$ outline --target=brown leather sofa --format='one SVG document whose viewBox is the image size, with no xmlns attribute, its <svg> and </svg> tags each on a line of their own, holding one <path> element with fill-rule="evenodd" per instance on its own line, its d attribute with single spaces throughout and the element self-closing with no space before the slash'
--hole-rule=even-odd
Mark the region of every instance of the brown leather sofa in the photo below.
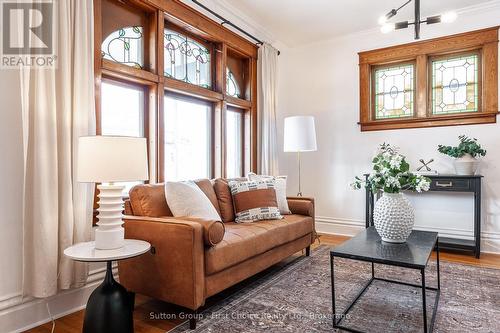
<svg viewBox="0 0 500 333">
<path fill-rule="evenodd" d="M 310 251 L 310 245 L 315 241 L 314 214 L 314 200 L 310 198 L 287 198 L 292 215 L 285 215 L 283 220 L 271 220 L 240 224 L 230 221 L 223 222 L 184 217 L 173 217 L 166 202 L 164 191 L 164 184 L 137 185 L 130 191 L 129 198 L 125 204 L 125 237 L 146 240 L 152 244 L 151 252 L 130 260 L 120 261 L 118 265 L 120 281 L 128 290 L 188 308 L 194 312 L 204 304 L 207 298 L 279 262 L 297 252 L 306 249 L 306 256 Z M 232 203 L 226 182 L 218 180 L 217 184 L 222 190 L 215 191 L 212 182 L 206 179 L 195 181 L 218 210 L 223 220 L 234 218 Z M 196 322 L 193 317 L 190 327 L 195 328 Z"/>
</svg>

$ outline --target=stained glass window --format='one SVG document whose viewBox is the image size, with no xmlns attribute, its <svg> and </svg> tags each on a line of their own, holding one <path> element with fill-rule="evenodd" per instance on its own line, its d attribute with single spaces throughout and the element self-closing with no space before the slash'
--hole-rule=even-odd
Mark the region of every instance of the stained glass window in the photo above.
<svg viewBox="0 0 500 333">
<path fill-rule="evenodd" d="M 408 117 L 413 116 L 414 106 L 414 67 L 411 63 L 407 65 L 401 65 L 376 69 L 374 74 L 375 94 L 375 118 L 380 119 Z"/>
<path fill-rule="evenodd" d="M 189 83 L 207 88 L 211 88 L 211 83 L 210 50 L 202 44 L 188 37 L 171 30 L 165 29 L 164 32 L 164 76 L 171 77 Z"/>
<path fill-rule="evenodd" d="M 240 90 L 237 83 L 233 73 L 227 68 L 226 71 L 226 93 L 231 96 L 235 97 L 240 98 Z"/>
<path fill-rule="evenodd" d="M 432 61 L 432 114 L 442 114 L 466 112 L 478 112 L 478 54 L 456 57 L 458 56 Z"/>
<path fill-rule="evenodd" d="M 125 27 L 115 31 L 108 36 L 103 42 L 101 46 L 101 50 L 103 58 L 137 68 L 143 68 L 144 63 L 143 60 L 143 31 L 142 27 L 135 26 L 131 27 Z"/>
</svg>

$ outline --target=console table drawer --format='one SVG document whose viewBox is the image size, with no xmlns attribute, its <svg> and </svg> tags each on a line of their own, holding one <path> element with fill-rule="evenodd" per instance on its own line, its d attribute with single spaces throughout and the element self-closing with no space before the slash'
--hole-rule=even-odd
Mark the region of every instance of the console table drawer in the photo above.
<svg viewBox="0 0 500 333">
<path fill-rule="evenodd" d="M 471 184 L 469 179 L 461 179 L 453 178 L 455 179 L 447 178 L 443 178 L 439 179 L 431 179 L 430 190 L 433 191 L 439 190 L 437 191 L 471 191 Z"/>
</svg>

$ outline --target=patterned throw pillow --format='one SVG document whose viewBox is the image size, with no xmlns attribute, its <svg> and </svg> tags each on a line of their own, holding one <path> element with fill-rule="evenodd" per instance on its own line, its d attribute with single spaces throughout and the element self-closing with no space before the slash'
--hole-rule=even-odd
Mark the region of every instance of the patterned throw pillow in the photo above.
<svg viewBox="0 0 500 333">
<path fill-rule="evenodd" d="M 233 203 L 236 217 L 235 222 L 239 223 L 246 222 L 251 222 L 260 220 L 279 219 L 283 218 L 280 213 L 278 206 L 276 195 L 276 185 L 274 180 L 263 180 L 259 181 L 246 181 L 244 182 L 230 181 L 229 185 L 233 199 Z"/>
</svg>

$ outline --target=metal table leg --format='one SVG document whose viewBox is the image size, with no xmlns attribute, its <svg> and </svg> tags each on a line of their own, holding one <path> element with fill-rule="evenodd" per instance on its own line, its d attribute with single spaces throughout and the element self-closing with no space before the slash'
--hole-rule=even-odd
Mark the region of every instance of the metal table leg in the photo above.
<svg viewBox="0 0 500 333">
<path fill-rule="evenodd" d="M 423 317 L 424 333 L 427 333 L 427 317 L 426 298 L 426 293 L 425 274 L 425 268 L 423 269 L 421 269 L 422 289 L 422 299 L 423 313 Z"/>
</svg>

